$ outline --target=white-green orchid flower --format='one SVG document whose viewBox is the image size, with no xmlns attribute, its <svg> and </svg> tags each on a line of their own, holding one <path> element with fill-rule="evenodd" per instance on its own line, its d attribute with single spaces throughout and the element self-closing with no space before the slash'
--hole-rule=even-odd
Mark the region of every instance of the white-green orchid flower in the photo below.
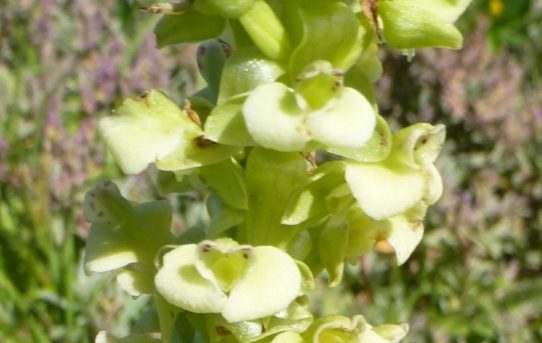
<svg viewBox="0 0 542 343">
<path fill-rule="evenodd" d="M 300 295 L 302 288 L 302 275 L 296 263 L 288 254 L 277 248 L 270 246 L 260 246 L 256 247 L 241 245 L 230 239 L 225 238 L 214 241 L 204 241 L 199 244 L 182 245 L 170 251 L 163 256 L 163 263 L 155 278 L 156 289 L 169 303 L 187 311 L 198 313 L 220 313 L 229 323 L 256 319 L 272 315 L 287 308 L 294 299 Z"/>
<path fill-rule="evenodd" d="M 274 82 L 261 85 L 255 88 L 248 96 L 243 106 L 243 114 L 247 129 L 253 140 L 263 147 L 280 151 L 298 151 L 309 150 L 320 146 L 337 148 L 352 149 L 363 147 L 372 136 L 376 123 L 376 114 L 373 107 L 363 95 L 354 89 L 342 86 L 342 74 L 331 66 L 330 62 L 318 61 L 309 65 L 297 80 L 296 89 L 292 89 L 279 82 Z"/>
<path fill-rule="evenodd" d="M 365 253 L 368 246 L 383 240 L 388 242 L 395 252 L 399 263 L 403 263 L 410 255 L 421 239 L 423 232 L 423 219 L 427 207 L 435 203 L 442 194 L 442 179 L 433 164 L 441 149 L 445 136 L 445 128 L 441 125 L 434 126 L 423 123 L 410 126 L 396 133 L 393 138 L 392 150 L 386 159 L 377 163 L 350 162 L 345 169 L 345 180 L 361 211 L 354 209 L 349 215 L 350 236 L 349 240 L 350 258 L 355 258 L 355 253 Z"/>
</svg>

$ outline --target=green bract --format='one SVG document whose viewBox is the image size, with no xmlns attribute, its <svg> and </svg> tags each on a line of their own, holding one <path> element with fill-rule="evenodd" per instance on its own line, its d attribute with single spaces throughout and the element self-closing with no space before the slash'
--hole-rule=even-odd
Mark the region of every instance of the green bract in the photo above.
<svg viewBox="0 0 542 343">
<path fill-rule="evenodd" d="M 154 201 L 133 206 L 122 197 L 116 185 L 106 180 L 88 192 L 85 198 L 85 204 L 84 213 L 87 220 L 92 223 L 87 243 L 84 266 L 87 272 L 105 272 L 125 268 L 118 276 L 122 285 L 130 294 L 148 293 L 152 292 L 153 262 L 156 253 L 162 246 L 173 243 L 173 237 L 170 231 L 171 217 L 171 208 L 166 201 Z"/>
<path fill-rule="evenodd" d="M 469 0 L 442 0 L 434 1 L 426 0 L 422 1 L 414 0 L 380 0 L 378 3 L 378 12 L 382 19 L 383 25 L 383 32 L 386 43 L 393 47 L 403 49 L 410 49 L 432 47 L 439 47 L 455 49 L 461 48 L 462 44 L 462 35 L 453 25 L 453 23 L 471 1 Z"/>
<path fill-rule="evenodd" d="M 347 70 L 355 62 L 361 51 L 361 45 L 362 33 L 355 15 L 345 4 L 337 1 L 329 1 L 317 2 L 308 2 L 299 8 L 299 13 L 302 24 L 302 35 L 300 43 L 293 52 L 290 61 L 290 74 L 295 77 L 301 73 L 307 65 L 319 60 L 329 61 L 335 69 Z"/>
<path fill-rule="evenodd" d="M 187 231 L 175 236 L 170 232 L 172 210 L 166 199 L 134 204 L 123 197 L 117 187 L 109 182 L 100 183 L 86 194 L 83 206 L 85 218 L 91 225 L 85 257 L 86 272 L 117 271 L 117 283 L 131 295 L 152 294 L 151 320 L 143 318 L 142 333 L 119 339 L 103 331 L 96 336 L 96 342 L 237 343 L 398 343 L 408 331 L 408 324 L 372 326 L 360 315 L 349 318 L 338 315 L 314 318 L 309 302 L 319 274 L 324 270 L 330 288 L 341 284 L 346 261 L 355 264 L 371 250 L 395 254 L 398 264 L 405 263 L 423 237 L 423 221 L 429 206 L 435 203 L 443 192 L 442 181 L 434 163 L 444 143 L 445 131 L 443 125 L 416 124 L 392 133 L 384 115 L 379 114 L 374 84 L 384 73 L 378 50 L 381 43 L 404 50 L 428 47 L 460 48 L 463 37 L 453 25 L 471 0 L 387 0 L 369 1 L 311 0 L 183 0 L 172 3 L 160 3 L 143 8 L 148 12 L 164 14 L 155 26 L 158 47 L 184 42 L 200 42 L 197 54 L 198 69 L 207 85 L 184 99 L 181 108 L 159 91 L 151 90 L 141 97 L 126 99 L 113 116 L 100 119 L 99 131 L 117 163 L 126 174 L 140 174 L 150 163 L 159 168 L 157 182 L 159 193 L 179 199 L 176 194 L 190 192 L 191 198 L 200 199 L 198 211 L 188 208 L 187 217 L 197 212 L 197 220 L 186 220 Z"/>
<path fill-rule="evenodd" d="M 226 22 L 223 18 L 216 16 L 210 16 L 199 13 L 193 9 L 190 9 L 178 14 L 168 15 L 164 15 L 157 24 L 155 28 L 155 33 L 157 37 L 157 43 L 158 47 L 162 47 L 173 44 L 188 42 L 194 42 L 213 38 L 218 36 L 224 29 Z"/>
<path fill-rule="evenodd" d="M 239 245 L 232 240 L 223 239 L 215 241 L 205 241 L 197 245 L 193 244 L 180 246 L 165 254 L 162 266 L 156 275 L 155 282 L 157 290 L 168 302 L 185 310 L 197 313 L 220 313 L 229 323 L 260 318 L 272 315 L 286 308 L 301 292 L 301 274 L 294 260 L 281 250 L 270 246 L 253 247 Z"/>
</svg>

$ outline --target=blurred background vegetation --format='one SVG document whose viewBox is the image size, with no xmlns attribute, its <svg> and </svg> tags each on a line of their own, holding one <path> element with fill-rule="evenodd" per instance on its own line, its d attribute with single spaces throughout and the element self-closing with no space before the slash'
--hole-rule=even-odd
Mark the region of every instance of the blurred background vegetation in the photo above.
<svg viewBox="0 0 542 343">
<path fill-rule="evenodd" d="M 392 52 L 383 51 L 385 75 L 377 85 L 381 111 L 397 127 L 420 121 L 446 123 L 449 135 L 438 165 L 445 182 L 445 196 L 429 212 L 425 238 L 410 260 L 398 269 L 386 257 L 374 254 L 361 259 L 359 267 L 350 267 L 342 287 L 323 294 L 324 286 L 314 295 L 317 313 L 362 313 L 373 323 L 408 321 L 412 330 L 405 342 L 542 342 L 542 0 L 476 0 L 459 24 L 466 38 L 463 51 L 419 50 L 412 63 Z M 0 342 L 92 342 L 97 330 L 106 329 L 123 336 L 138 318 L 147 299 L 132 300 L 116 287 L 110 276 L 86 276 L 81 268 L 82 252 L 88 228 L 79 210 L 85 189 L 103 177 L 120 181 L 124 193 L 134 200 L 156 196 L 156 190 L 140 186 L 153 182 L 149 173 L 126 179 L 119 172 L 96 135 L 96 120 L 110 112 L 123 97 L 139 94 L 153 87 L 164 91 L 175 100 L 194 91 L 198 84 L 194 62 L 194 46 L 188 45 L 157 51 L 151 31 L 155 18 L 138 13 L 136 0 L 0 0 Z M 178 197 L 177 230 L 205 220 L 198 193 Z"/>
</svg>

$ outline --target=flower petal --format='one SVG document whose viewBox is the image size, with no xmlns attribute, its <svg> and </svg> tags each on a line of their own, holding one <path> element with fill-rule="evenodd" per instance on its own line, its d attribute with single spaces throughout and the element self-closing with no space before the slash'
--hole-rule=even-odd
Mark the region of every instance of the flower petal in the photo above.
<svg viewBox="0 0 542 343">
<path fill-rule="evenodd" d="M 296 151 L 303 150 L 309 140 L 309 136 L 304 126 L 304 122 L 305 116 L 297 104 L 294 93 L 284 85 L 280 83 L 269 83 L 260 86 L 253 90 L 248 97 L 243 107 L 243 113 L 248 131 L 254 140 L 262 146 L 271 149 L 282 151 Z"/>
<path fill-rule="evenodd" d="M 360 148 L 367 143 L 373 134 L 376 123 L 376 115 L 372 106 L 363 95 L 351 88 L 344 88 L 334 101 L 333 105 L 312 113 L 308 115 L 306 124 L 312 134 L 313 139 L 326 145 L 335 148 Z"/>
<path fill-rule="evenodd" d="M 345 178 L 353 195 L 364 212 L 371 217 L 378 220 L 394 216 L 412 207 L 422 199 L 426 191 L 426 179 L 423 173 L 415 170 L 382 164 L 357 163 L 346 166 Z"/>
<path fill-rule="evenodd" d="M 348 149 L 332 147 L 328 147 L 328 151 L 334 154 L 338 155 L 361 162 L 378 162 L 384 160 L 389 155 L 392 144 L 392 139 L 391 132 L 385 119 L 378 115 L 377 116 L 376 126 L 371 137 L 362 148 Z"/>
<path fill-rule="evenodd" d="M 197 255 L 197 246 L 193 244 L 179 246 L 163 256 L 163 265 L 157 273 L 155 277 L 155 285 L 159 294 L 163 296 L 166 301 L 185 310 L 197 313 L 217 313 L 221 312 L 227 301 L 227 296 L 217 285 L 206 279 L 201 276 L 194 265 Z"/>
<path fill-rule="evenodd" d="M 277 248 L 270 246 L 261 246 L 254 248 L 255 261 L 232 290 L 222 313 L 225 319 L 230 322 L 255 319 L 265 317 L 276 313 L 286 308 L 299 295 L 301 288 L 301 274 L 295 262 L 288 254 Z"/>
<path fill-rule="evenodd" d="M 394 217 L 389 219 L 390 226 L 390 231 L 387 236 L 387 241 L 394 249 L 398 265 L 403 264 L 410 256 L 422 239 L 424 230 L 423 228 L 423 224 L 420 220 L 403 216 Z"/>
</svg>

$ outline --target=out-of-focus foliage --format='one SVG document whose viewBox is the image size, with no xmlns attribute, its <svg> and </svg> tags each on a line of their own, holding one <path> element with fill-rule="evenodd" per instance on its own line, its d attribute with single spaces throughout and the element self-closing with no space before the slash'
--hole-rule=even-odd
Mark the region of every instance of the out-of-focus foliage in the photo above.
<svg viewBox="0 0 542 343">
<path fill-rule="evenodd" d="M 2 1 L 0 5 L 0 342 L 89 342 L 94 340 L 95 333 L 106 326 L 124 334 L 143 303 L 139 301 L 125 307 L 126 296 L 115 288 L 105 288 L 108 280 L 85 276 L 80 266 L 81 254 L 88 228 L 83 219 L 80 210 L 83 193 L 98 178 L 113 178 L 119 174 L 113 164 L 109 162 L 96 135 L 96 122 L 99 117 L 108 114 L 118 99 L 152 88 L 162 89 L 177 99 L 193 82 L 192 48 L 177 50 L 167 56 L 156 50 L 150 17 L 139 14 L 135 1 L 83 1 L 26 0 L 22 1 Z"/>
<path fill-rule="evenodd" d="M 467 40 L 462 51 L 418 51 L 413 63 L 392 53 L 382 56 L 388 72 L 378 85 L 381 114 L 404 125 L 422 121 L 447 124 L 448 137 L 443 156 L 437 161 L 447 186 L 442 200 L 430 211 L 425 239 L 410 260 L 401 268 L 391 267 L 392 263 L 368 263 L 364 261 L 347 273 L 348 286 L 319 299 L 319 314 L 334 313 L 356 314 L 361 310 L 370 322 L 398 322 L 410 319 L 411 331 L 405 342 L 542 342 L 542 111 L 542 0 L 475 0 L 469 14 L 460 24 Z M 97 118 L 108 113 L 122 97 L 134 95 L 151 88 L 163 89 L 174 99 L 194 91 L 192 75 L 194 52 L 190 45 L 180 50 L 157 51 L 151 34 L 153 22 L 136 12 L 137 1 L 29 0 L 5 1 L 0 7 L 0 342 L 90 342 L 103 327 L 122 336 L 139 314 L 142 302 L 129 301 L 115 288 L 103 288 L 115 283 L 85 276 L 80 267 L 81 249 L 88 230 L 79 214 L 83 191 L 101 177 L 114 178 L 118 173 L 110 162 L 94 132 Z M 202 201 L 196 197 L 179 205 L 189 226 L 201 224 Z"/>
</svg>

